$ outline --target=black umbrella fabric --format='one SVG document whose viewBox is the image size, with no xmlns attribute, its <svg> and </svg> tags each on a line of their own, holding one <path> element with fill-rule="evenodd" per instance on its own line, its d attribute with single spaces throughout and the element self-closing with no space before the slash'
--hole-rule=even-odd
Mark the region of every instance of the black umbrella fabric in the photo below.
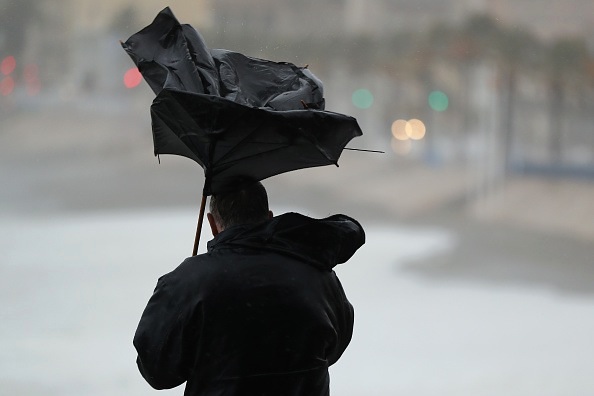
<svg viewBox="0 0 594 396">
<path fill-rule="evenodd" d="M 265 108 L 247 107 L 222 98 L 165 89 L 155 98 L 151 110 L 155 149 L 158 154 L 175 154 L 185 156 L 199 163 L 205 170 L 204 196 L 231 190 L 243 180 L 258 180 L 296 169 L 336 164 L 344 147 L 355 135 L 352 118 L 328 112 L 315 110 L 276 111 Z"/>
<path fill-rule="evenodd" d="M 206 196 L 238 188 L 244 180 L 254 181 L 297 169 L 335 164 L 347 143 L 362 132 L 354 118 L 324 110 L 323 88 L 321 82 L 308 70 L 289 63 L 275 62 L 248 57 L 235 52 L 208 49 L 198 32 L 188 25 L 180 25 L 167 7 L 146 27 L 122 44 L 151 88 L 157 95 L 151 107 L 151 115 L 155 155 L 170 154 L 185 156 L 199 163 L 205 171 L 205 182 L 194 253 L 196 255 Z"/>
<path fill-rule="evenodd" d="M 324 109 L 323 84 L 305 67 L 298 67 L 291 63 L 270 61 L 246 56 L 239 53 L 220 49 L 209 49 L 200 34 L 190 25 L 180 24 L 168 7 L 159 13 L 152 23 L 128 39 L 122 46 L 132 59 L 155 94 L 166 88 L 224 97 L 237 103 L 252 107 L 267 107 L 277 110 L 292 110 L 303 109 L 303 103 L 309 108 Z"/>
</svg>

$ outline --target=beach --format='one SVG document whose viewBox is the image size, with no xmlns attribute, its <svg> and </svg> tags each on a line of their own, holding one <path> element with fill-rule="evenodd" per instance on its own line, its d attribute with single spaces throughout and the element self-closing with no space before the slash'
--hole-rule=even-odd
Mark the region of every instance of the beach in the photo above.
<svg viewBox="0 0 594 396">
<path fill-rule="evenodd" d="M 336 268 L 356 312 L 355 334 L 348 350 L 331 371 L 331 392 L 345 396 L 410 394 L 421 395 L 594 395 L 594 381 L 591 377 L 594 324 L 594 233 L 593 214 L 594 185 L 593 181 L 513 176 L 497 189 L 485 189 L 473 168 L 459 165 L 437 167 L 384 154 L 345 152 L 336 167 L 310 169 L 277 176 L 265 181 L 274 212 L 297 211 L 316 217 L 345 212 L 359 220 L 367 231 L 367 243 L 350 262 Z M 2 253 L 0 313 L 3 319 L 0 372 L 0 387 L 8 394 L 31 395 L 139 395 L 151 392 L 136 370 L 132 338 L 139 317 L 159 276 L 171 270 L 191 253 L 203 181 L 201 167 L 187 159 L 170 156 L 153 157 L 148 117 L 142 112 L 100 114 L 82 109 L 73 116 L 45 108 L 28 117 L 4 117 L 0 137 L 0 229 Z M 209 237 L 204 230 L 200 252 Z M 163 393 L 182 395 L 182 388 Z"/>
</svg>

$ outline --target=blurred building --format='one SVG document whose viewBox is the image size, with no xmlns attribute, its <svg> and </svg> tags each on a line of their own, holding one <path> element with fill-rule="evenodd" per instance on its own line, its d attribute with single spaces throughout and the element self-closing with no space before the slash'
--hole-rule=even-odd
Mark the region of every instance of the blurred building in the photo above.
<svg viewBox="0 0 594 396">
<path fill-rule="evenodd" d="M 465 12 L 465 1 L 456 0 L 448 1 L 420 0 L 413 1 L 407 0 L 334 0 L 322 2 L 313 0 L 303 0 L 298 2 L 267 0 L 255 0 L 238 2 L 231 0 L 217 0 L 213 5 L 213 21 L 215 26 L 224 26 L 228 34 L 232 35 L 254 30 L 266 32 L 282 37 L 302 35 L 309 38 L 324 40 L 345 35 L 363 35 L 376 38 L 385 37 L 404 30 L 416 30 L 425 28 L 437 20 L 451 21 L 461 17 Z"/>
<path fill-rule="evenodd" d="M 502 23 L 538 33 L 540 36 L 549 38 L 565 34 L 584 35 L 592 42 L 594 38 L 594 2 L 590 0 L 543 1 L 539 0 L 453 0 L 445 1 L 423 0 L 333 0 L 321 2 L 312 0 L 292 1 L 264 0 L 244 0 L 240 2 L 233 0 L 178 0 L 170 2 L 172 9 L 180 21 L 191 24 L 206 32 L 214 32 L 225 39 L 222 44 L 238 40 L 260 40 L 264 37 L 279 44 L 288 38 L 293 43 L 301 38 L 304 47 L 311 43 L 329 41 L 337 37 L 362 36 L 377 40 L 391 36 L 400 31 L 422 31 L 437 23 L 453 23 L 461 21 L 469 15 L 479 13 L 490 13 Z M 19 12 L 25 14 L 31 11 L 26 6 L 30 3 L 37 9 L 35 17 L 29 25 L 21 27 L 15 32 L 0 32 L 4 43 L 14 40 L 16 35 L 24 35 L 23 62 L 44 63 L 40 71 L 46 81 L 66 81 L 78 87 L 108 87 L 112 81 L 103 79 L 110 64 L 118 63 L 110 57 L 118 52 L 115 43 L 149 23 L 164 6 L 161 0 L 109 0 L 103 1 L 47 0 L 43 2 L 27 2 Z"/>
<path fill-rule="evenodd" d="M 519 26 L 534 32 L 539 36 L 548 39 L 560 36 L 585 36 L 594 42 L 594 0 L 572 0 L 554 1 L 532 0 L 482 0 L 485 4 L 485 11 L 500 19 L 505 23 Z"/>
<path fill-rule="evenodd" d="M 549 38 L 561 35 L 594 34 L 594 2 L 590 0 L 545 1 L 541 0 L 450 0 L 446 1 L 424 0 L 334 0 L 327 1 L 303 0 L 298 2 L 267 0 L 246 0 L 239 2 L 232 0 L 219 0 L 211 2 L 212 25 L 223 26 L 230 35 L 253 30 L 260 30 L 283 37 L 289 35 L 294 36 L 301 33 L 325 39 L 346 34 L 362 34 L 377 38 L 388 36 L 401 31 L 413 31 L 426 29 L 436 22 L 457 22 L 472 14 L 489 13 L 505 24 L 514 25 L 533 31 L 540 36 Z"/>
<path fill-rule="evenodd" d="M 587 39 L 594 47 L 594 0 L 547 1 L 543 0 L 357 0 L 297 1 L 261 0 L 172 0 L 169 5 L 181 23 L 191 23 L 206 36 L 209 45 L 238 50 L 254 56 L 254 49 L 262 51 L 262 57 L 314 64 L 316 73 L 325 83 L 329 109 L 354 115 L 360 120 L 368 136 L 377 136 L 379 142 L 389 140 L 391 123 L 397 118 L 424 117 L 430 131 L 426 139 L 416 145 L 432 157 L 468 157 L 478 133 L 491 129 L 507 152 L 505 161 L 532 159 L 539 162 L 556 161 L 555 156 L 569 159 L 580 166 L 594 165 L 594 154 L 591 129 L 591 91 L 582 80 L 565 82 L 564 92 L 556 97 L 551 92 L 552 74 L 530 68 L 518 72 L 513 81 L 498 62 L 493 59 L 446 61 L 431 53 L 440 49 L 416 47 L 420 37 L 438 23 L 454 26 L 462 25 L 470 15 L 488 14 L 502 25 L 536 33 L 540 39 L 552 40 L 563 35 L 578 35 Z M 0 28 L 0 56 L 10 41 L 20 43 L 18 65 L 35 65 L 44 92 L 66 99 L 81 98 L 108 106 L 121 96 L 124 72 L 133 66 L 118 43 L 149 23 L 164 6 L 161 0 L 106 0 L 102 2 L 84 0 L 23 0 L 24 7 L 15 8 L 26 24 L 16 25 L 10 30 Z M 427 95 L 436 89 L 446 91 L 451 99 L 450 110 L 437 113 L 427 106 Z M 390 40 L 402 31 L 416 33 L 407 53 L 401 56 Z M 353 106 L 352 93 L 364 88 L 375 96 L 375 105 L 363 109 Z M 283 47 L 283 52 L 264 48 L 268 44 Z M 504 102 L 514 99 L 515 113 Z M 505 80 L 514 82 L 513 90 L 506 86 Z M 0 0 L 0 6 L 13 3 Z M 505 67 L 517 62 L 512 58 Z"/>
<path fill-rule="evenodd" d="M 61 0 L 47 0 L 43 2 L 28 1 L 20 7 L 16 6 L 9 8 L 11 15 L 5 16 L 11 20 L 27 22 L 16 25 L 7 31 L 0 29 L 0 59 L 10 54 L 2 48 L 13 48 L 17 59 L 17 92 L 24 82 L 22 77 L 26 66 L 34 65 L 39 74 L 39 78 L 44 91 L 58 91 L 65 96 L 88 92 L 113 92 L 122 86 L 121 80 L 122 70 L 128 63 L 119 43 L 149 23 L 164 6 L 160 0 L 132 0 L 125 2 L 116 0 L 96 1 Z M 181 2 L 176 9 L 176 13 L 189 14 L 193 23 L 208 24 L 211 19 L 207 12 L 206 1 L 195 1 Z"/>
</svg>

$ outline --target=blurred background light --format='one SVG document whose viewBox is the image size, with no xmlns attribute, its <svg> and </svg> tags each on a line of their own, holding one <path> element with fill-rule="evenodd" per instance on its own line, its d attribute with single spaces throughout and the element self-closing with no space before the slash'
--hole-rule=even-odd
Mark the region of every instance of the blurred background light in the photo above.
<svg viewBox="0 0 594 396">
<path fill-rule="evenodd" d="M 41 90 L 41 85 L 39 81 L 34 81 L 30 82 L 27 82 L 26 89 L 27 94 L 31 96 L 35 96 L 39 94 Z"/>
<path fill-rule="evenodd" d="M 5 96 L 7 96 L 13 92 L 15 85 L 14 79 L 10 76 L 7 76 L 0 80 L 0 95 Z"/>
<path fill-rule="evenodd" d="M 41 89 L 41 84 L 39 78 L 39 67 L 35 64 L 29 64 L 24 67 L 23 74 L 23 78 L 26 86 L 26 90 L 27 94 L 31 96 L 35 96 L 40 93 Z"/>
<path fill-rule="evenodd" d="M 4 58 L 0 64 L 0 72 L 5 75 L 7 75 L 11 74 L 14 70 L 16 66 L 16 61 L 14 57 L 15 56 L 8 56 Z"/>
<path fill-rule="evenodd" d="M 27 82 L 31 82 L 37 80 L 39 72 L 38 67 L 36 64 L 29 64 L 24 67 L 23 73 L 23 77 Z"/>
<path fill-rule="evenodd" d="M 429 94 L 428 99 L 429 106 L 434 110 L 440 112 L 444 111 L 448 108 L 449 104 L 449 98 L 444 92 L 440 91 L 434 91 Z"/>
<path fill-rule="evenodd" d="M 398 140 L 405 141 L 409 139 L 409 137 L 407 133 L 406 134 L 406 129 L 407 121 L 402 119 L 398 119 L 392 123 L 391 130 L 393 137 Z"/>
<path fill-rule="evenodd" d="M 374 101 L 374 97 L 372 93 L 367 89 L 358 89 L 352 93 L 352 102 L 355 107 L 362 109 L 367 109 L 372 106 Z"/>
<path fill-rule="evenodd" d="M 124 75 L 123 81 L 126 88 L 133 88 L 137 86 L 141 83 L 142 79 L 142 76 L 138 69 L 139 68 L 134 67 L 129 69 L 128 69 Z"/>
<path fill-rule="evenodd" d="M 405 128 L 405 132 L 407 136 L 414 140 L 420 140 L 425 136 L 426 130 L 425 124 L 421 120 L 417 119 L 411 119 L 406 123 Z"/>
<path fill-rule="evenodd" d="M 412 149 L 412 143 L 411 139 L 403 140 L 396 138 L 392 138 L 391 141 L 391 147 L 393 152 L 398 155 L 404 156 L 409 155 Z"/>
</svg>

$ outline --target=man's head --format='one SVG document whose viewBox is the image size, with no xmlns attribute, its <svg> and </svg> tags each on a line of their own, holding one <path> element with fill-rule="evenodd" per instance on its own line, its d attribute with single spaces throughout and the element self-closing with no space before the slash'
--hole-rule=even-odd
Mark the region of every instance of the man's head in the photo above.
<svg viewBox="0 0 594 396">
<path fill-rule="evenodd" d="M 272 217 L 272 213 L 269 209 L 267 194 L 263 185 L 259 182 L 255 182 L 235 191 L 212 195 L 210 199 L 210 212 L 207 216 L 214 237 L 220 232 L 232 226 L 244 224 L 255 224 L 266 220 Z"/>
</svg>

